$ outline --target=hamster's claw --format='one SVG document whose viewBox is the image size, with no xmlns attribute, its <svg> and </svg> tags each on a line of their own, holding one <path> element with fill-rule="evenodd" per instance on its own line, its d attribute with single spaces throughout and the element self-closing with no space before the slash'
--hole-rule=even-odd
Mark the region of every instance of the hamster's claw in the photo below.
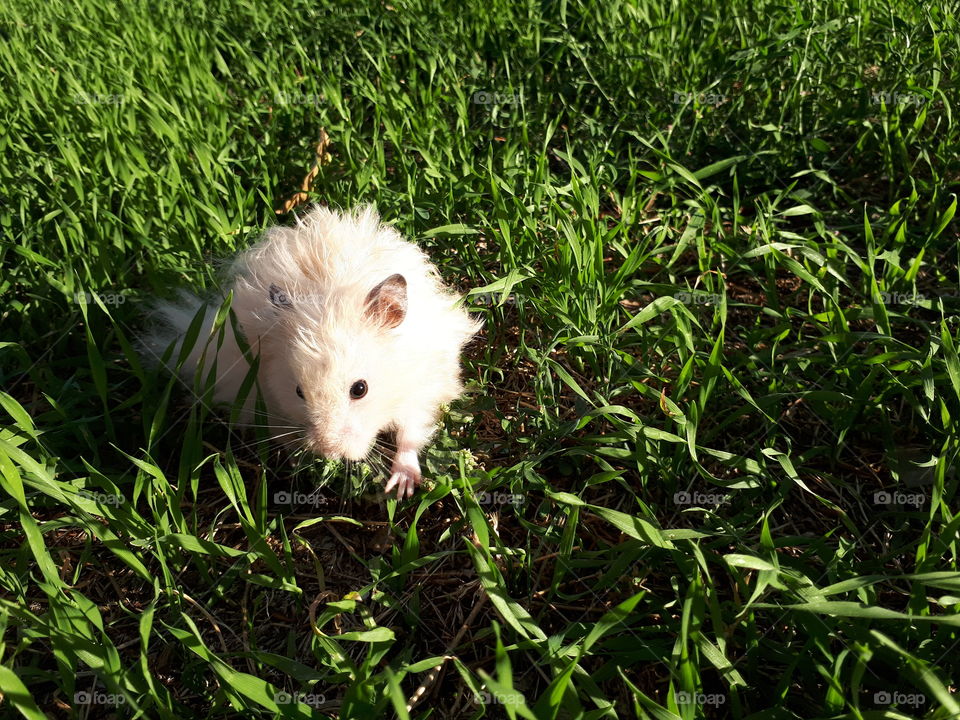
<svg viewBox="0 0 960 720">
<path fill-rule="evenodd" d="M 396 486 L 397 492 L 397 499 L 402 500 L 404 496 L 412 497 L 415 489 L 421 480 L 421 475 L 419 466 L 414 453 L 413 462 L 406 462 L 399 457 L 394 461 L 392 469 L 392 474 L 385 487 L 385 492 L 390 493 Z"/>
<path fill-rule="evenodd" d="M 416 486 L 419 481 L 419 477 L 415 477 L 402 470 L 392 474 L 385 487 L 385 492 L 390 493 L 395 486 L 397 489 L 397 499 L 402 500 L 405 494 L 410 498 L 413 494 Z"/>
</svg>

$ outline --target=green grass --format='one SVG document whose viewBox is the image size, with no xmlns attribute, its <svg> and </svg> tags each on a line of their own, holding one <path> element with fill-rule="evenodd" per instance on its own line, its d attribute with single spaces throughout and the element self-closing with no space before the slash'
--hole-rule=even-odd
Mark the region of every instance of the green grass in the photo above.
<svg viewBox="0 0 960 720">
<path fill-rule="evenodd" d="M 295 718 L 960 718 L 960 519 L 956 468 L 960 438 L 957 99 L 960 30 L 949 2 L 579 2 L 286 2 L 76 3 L 10 1 L 0 8 L 0 683 L 2 717 Z M 370 201 L 433 258 L 487 324 L 464 358 L 470 393 L 453 408 L 425 464 L 432 482 L 401 505 L 375 494 L 382 480 L 326 467 L 295 468 L 273 447 L 235 434 L 174 381 L 143 366 L 130 347 L 149 297 L 216 283 L 218 263 L 266 228 L 310 168 L 322 127 L 334 143 L 313 187 L 313 200 L 344 207 Z M 275 492 L 312 493 L 315 502 L 277 503 Z"/>
</svg>

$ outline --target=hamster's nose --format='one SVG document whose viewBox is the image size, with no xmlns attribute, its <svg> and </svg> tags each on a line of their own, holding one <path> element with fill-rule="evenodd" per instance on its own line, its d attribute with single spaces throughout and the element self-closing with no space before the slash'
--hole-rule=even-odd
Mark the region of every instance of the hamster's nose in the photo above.
<svg viewBox="0 0 960 720">
<path fill-rule="evenodd" d="M 322 432 L 320 428 L 314 426 L 309 429 L 307 433 L 308 446 L 311 452 L 318 454 L 328 459 L 340 459 L 341 455 L 335 442 L 331 442 L 331 438 L 326 434 Z"/>
<path fill-rule="evenodd" d="M 343 433 L 330 432 L 329 429 L 321 429 L 319 428 L 310 433 L 311 440 L 311 444 L 319 454 L 328 459 L 335 460 L 347 459 L 352 460 L 358 460 L 350 450 Z"/>
<path fill-rule="evenodd" d="M 369 448 L 356 441 L 347 431 L 331 432 L 318 429 L 310 434 L 311 444 L 322 457 L 336 460 L 343 459 L 355 461 L 363 460 L 367 455 Z"/>
</svg>

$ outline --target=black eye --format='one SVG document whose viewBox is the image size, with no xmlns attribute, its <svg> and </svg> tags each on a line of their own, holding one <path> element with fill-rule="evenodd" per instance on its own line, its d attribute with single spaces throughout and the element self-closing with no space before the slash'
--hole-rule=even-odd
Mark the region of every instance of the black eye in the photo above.
<svg viewBox="0 0 960 720">
<path fill-rule="evenodd" d="M 350 397 L 353 399 L 360 399 L 366 395 L 368 388 L 366 382 L 363 380 L 358 380 L 350 387 Z"/>
<path fill-rule="evenodd" d="M 298 396 L 302 399 L 305 397 L 301 387 L 298 385 L 296 388 L 296 392 Z"/>
</svg>

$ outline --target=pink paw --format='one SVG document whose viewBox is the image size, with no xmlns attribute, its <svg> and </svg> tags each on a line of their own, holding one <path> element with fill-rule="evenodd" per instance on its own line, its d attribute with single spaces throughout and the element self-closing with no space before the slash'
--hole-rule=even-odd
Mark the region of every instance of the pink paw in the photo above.
<svg viewBox="0 0 960 720">
<path fill-rule="evenodd" d="M 385 487 L 385 492 L 390 493 L 396 486 L 397 492 L 397 499 L 401 500 L 404 496 L 412 497 L 415 489 L 422 479 L 419 465 L 414 452 L 411 459 L 400 454 L 395 458 L 392 468 L 392 474 Z"/>
</svg>

